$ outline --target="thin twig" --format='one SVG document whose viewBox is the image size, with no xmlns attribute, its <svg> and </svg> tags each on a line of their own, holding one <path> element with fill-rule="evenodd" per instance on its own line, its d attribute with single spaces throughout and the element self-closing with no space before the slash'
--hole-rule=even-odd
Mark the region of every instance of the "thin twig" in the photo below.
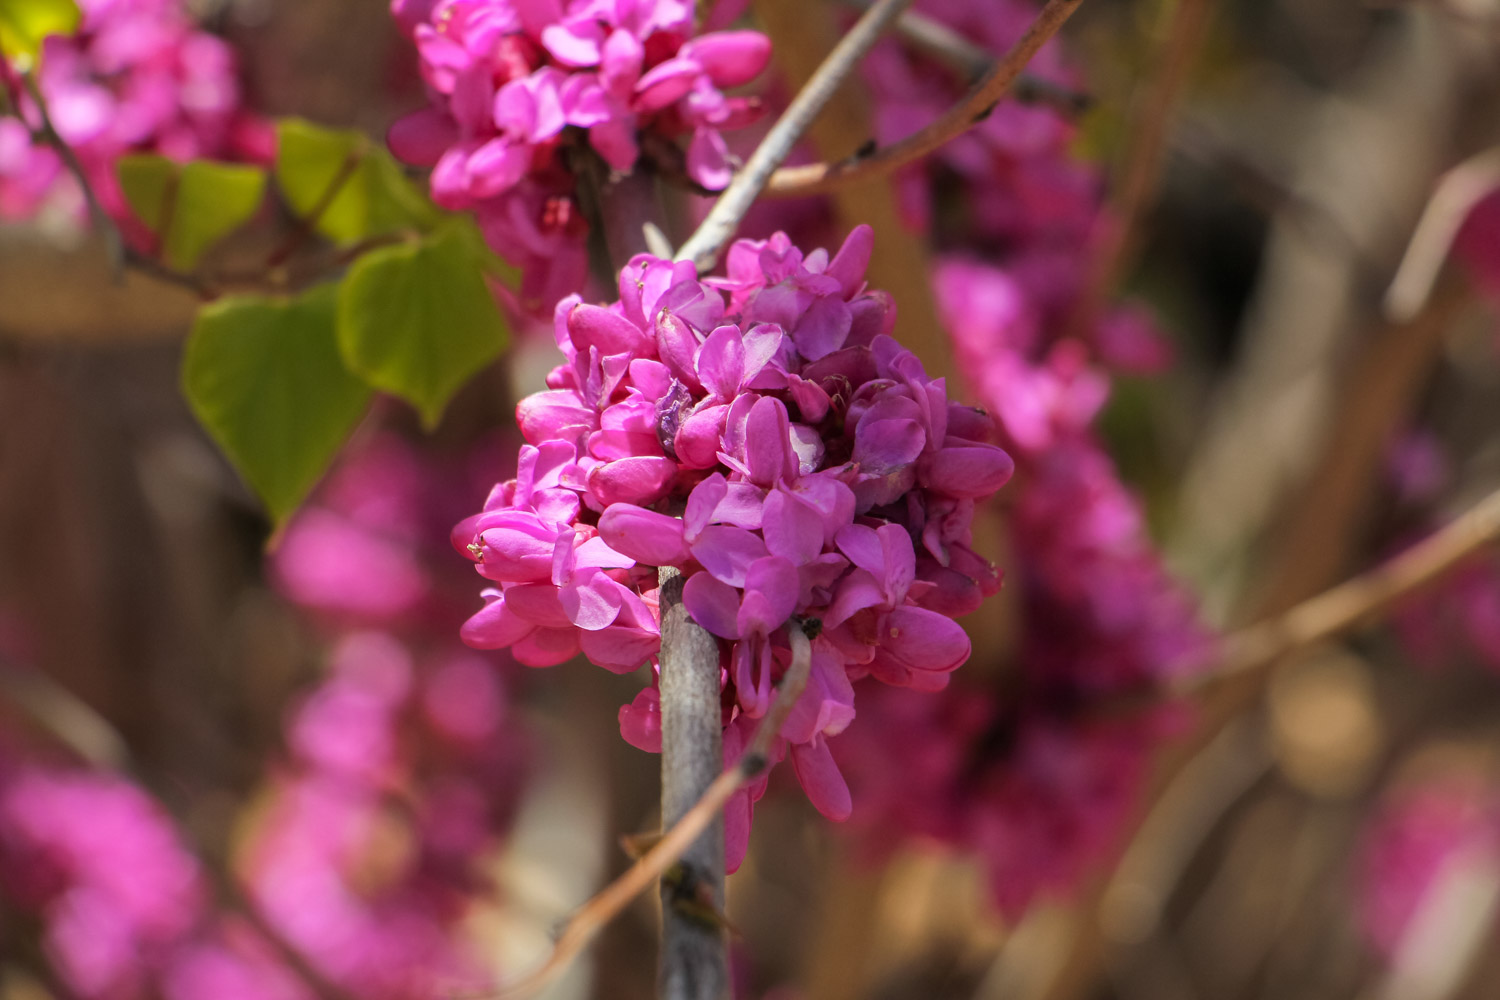
<svg viewBox="0 0 1500 1000">
<path fill-rule="evenodd" d="M 317 200 L 306 214 L 296 218 L 292 232 L 267 257 L 265 268 L 268 272 L 284 264 L 312 235 L 325 214 L 347 184 L 363 161 L 366 151 L 358 148 L 350 151 L 345 157 L 339 168 Z"/>
<path fill-rule="evenodd" d="M 973 41 L 961 32 L 937 20 L 913 10 L 907 10 L 897 21 L 896 32 L 912 49 L 950 68 L 966 86 L 971 86 L 983 78 L 996 64 L 996 54 Z M 1087 111 L 1095 103 L 1092 95 L 1030 73 L 1022 73 L 1016 80 L 1010 96 L 1023 103 L 1048 105 L 1064 116 L 1074 117 Z M 853 5 L 861 9 L 869 7 L 863 0 L 853 0 Z"/>
<path fill-rule="evenodd" d="M 1157 69 L 1128 131 L 1132 138 L 1117 175 L 1109 213 L 1101 219 L 1101 231 L 1090 260 L 1087 277 L 1071 322 L 1074 335 L 1085 335 L 1128 267 L 1139 244 L 1139 229 L 1159 187 L 1171 123 L 1180 104 L 1190 68 L 1202 44 L 1208 20 L 1209 0 L 1175 0 L 1171 21 L 1152 62 Z"/>
<path fill-rule="evenodd" d="M 57 130 L 36 80 L 29 72 L 21 75 L 22 84 L 35 106 L 40 124 L 39 138 L 54 149 L 81 190 L 86 203 L 92 225 L 105 240 L 107 255 L 118 277 L 126 266 L 165 283 L 188 289 L 204 299 L 214 298 L 216 292 L 207 283 L 193 275 L 180 272 L 147 255 L 141 253 L 126 243 L 120 230 L 99 199 L 81 162 L 72 148 Z"/>
<path fill-rule="evenodd" d="M 678 251 L 677 260 L 692 260 L 700 272 L 711 270 L 722 247 L 731 239 L 741 220 L 791 150 L 798 139 L 866 53 L 911 0 L 878 0 L 843 38 L 788 107 L 721 196 L 697 230 Z M 1065 0 L 1072 5 L 1081 0 Z"/>
<path fill-rule="evenodd" d="M 1058 30 L 1077 9 L 1083 0 L 1048 0 L 1024 35 L 991 69 L 958 104 L 922 130 L 895 144 L 833 163 L 827 162 L 779 169 L 771 176 L 766 187 L 768 193 L 780 196 L 797 196 L 817 193 L 850 179 L 885 175 L 934 151 L 985 119 L 996 103 L 1007 95 L 1033 56 Z"/>
<path fill-rule="evenodd" d="M 645 854 L 611 884 L 584 904 L 565 924 L 549 957 L 536 971 L 499 991 L 498 1000 L 510 1000 L 531 995 L 555 979 L 607 924 L 672 868 L 699 836 L 709 828 L 732 796 L 766 770 L 776 738 L 806 685 L 811 663 L 811 645 L 799 624 L 793 620 L 786 629 L 792 652 L 791 662 L 778 687 L 776 699 L 761 722 L 749 746 L 736 764 L 723 772 L 689 811 Z"/>
<path fill-rule="evenodd" d="M 1422 214 L 1384 301 L 1385 314 L 1392 322 L 1406 322 L 1418 314 L 1426 304 L 1454 241 L 1473 208 L 1488 195 L 1500 189 L 1500 148 L 1494 148 L 1467 160 L 1441 176 Z"/>
<path fill-rule="evenodd" d="M 1279 662 L 1290 654 L 1337 635 L 1379 614 L 1398 600 L 1430 586 L 1471 556 L 1500 540 L 1500 490 L 1495 491 L 1447 525 L 1381 565 L 1297 605 L 1286 612 L 1236 632 L 1225 640 L 1219 668 L 1211 673 L 1189 679 L 1177 686 L 1174 693 L 1195 693 L 1201 689 Z"/>
</svg>

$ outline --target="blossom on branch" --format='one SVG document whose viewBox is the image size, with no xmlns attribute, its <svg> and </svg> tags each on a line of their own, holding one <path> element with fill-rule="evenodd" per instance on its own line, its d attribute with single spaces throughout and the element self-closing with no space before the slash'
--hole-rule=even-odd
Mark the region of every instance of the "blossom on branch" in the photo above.
<svg viewBox="0 0 1500 1000">
<path fill-rule="evenodd" d="M 563 293 L 579 286 L 584 273 L 583 230 L 569 150 L 586 146 L 616 173 L 636 169 L 644 136 L 669 144 L 687 137 L 683 169 L 693 182 L 712 191 L 726 186 L 732 172 L 722 131 L 741 127 L 759 116 L 758 100 L 724 93 L 756 78 L 769 61 L 770 40 L 754 31 L 717 31 L 694 36 L 694 4 L 684 0 L 392 0 L 392 11 L 417 48 L 432 105 L 397 121 L 388 135 L 394 153 L 409 163 L 430 167 L 433 199 L 448 209 L 474 211 L 490 246 L 520 267 L 531 286 L 522 296 L 549 306 Z"/>
<path fill-rule="evenodd" d="M 84 19 L 75 35 L 47 37 L 35 76 L 52 124 L 76 157 L 103 207 L 118 224 L 135 226 L 114 171 L 117 161 L 128 153 L 155 152 L 179 161 L 201 158 L 262 160 L 270 158 L 271 134 L 266 124 L 243 109 L 234 53 L 223 40 L 196 27 L 181 0 L 78 0 Z M 81 219 L 85 204 L 56 150 L 35 137 L 43 127 L 40 111 L 22 86 L 17 70 L 0 61 L 0 78 L 17 116 L 0 116 L 0 219 L 28 218 L 50 202 Z"/>
<path fill-rule="evenodd" d="M 478 648 L 509 648 L 520 662 L 545 667 L 580 653 L 604 668 L 627 673 L 658 654 L 657 567 L 676 566 L 687 575 L 682 600 L 695 621 L 722 640 L 725 718 L 731 757 L 771 705 L 775 683 L 791 660 L 784 629 L 816 619 L 811 679 L 779 737 L 813 803 L 833 818 L 847 817 L 851 799 L 825 743 L 854 719 L 853 682 L 866 676 L 899 687 L 938 691 L 969 654 L 969 639 L 952 618 L 972 611 L 1000 583 L 994 568 L 969 547 L 973 508 L 1010 478 L 1012 459 L 988 440 L 994 425 L 984 413 L 949 400 L 944 380 L 929 378 L 916 358 L 888 336 L 895 317 L 890 299 L 862 282 L 874 234 L 860 226 L 837 253 L 800 251 L 783 235 L 733 245 L 723 278 L 700 280 L 691 264 L 638 255 L 620 273 L 620 301 L 599 307 L 570 296 L 556 307 L 556 338 L 566 360 L 549 375 L 547 389 L 520 402 L 517 414 L 524 438 L 516 478 L 495 487 L 483 510 L 455 528 L 454 543 L 495 586 L 462 634 Z M 638 747 L 659 748 L 659 710 L 650 691 L 622 711 L 622 732 Z M 749 802 L 748 795 L 731 811 L 731 860 L 742 854 Z"/>
</svg>

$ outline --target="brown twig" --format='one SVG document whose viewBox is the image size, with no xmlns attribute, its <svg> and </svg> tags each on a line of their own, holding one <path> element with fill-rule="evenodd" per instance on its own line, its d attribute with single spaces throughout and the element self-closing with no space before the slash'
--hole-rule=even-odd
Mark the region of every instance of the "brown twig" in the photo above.
<svg viewBox="0 0 1500 1000">
<path fill-rule="evenodd" d="M 1077 9 L 1083 0 L 1048 0 L 1024 35 L 988 72 L 959 103 L 931 124 L 900 142 L 840 161 L 782 168 L 771 175 L 766 187 L 768 193 L 780 196 L 799 196 L 822 192 L 844 181 L 887 174 L 932 152 L 985 119 L 994 105 L 1010 91 L 1033 56 L 1058 30 Z"/>
<path fill-rule="evenodd" d="M 1221 664 L 1213 673 L 1185 682 L 1178 691 L 1192 692 L 1279 662 L 1288 655 L 1335 636 L 1379 614 L 1401 598 L 1414 594 L 1440 580 L 1445 574 L 1481 550 L 1500 541 L 1500 490 L 1496 490 L 1455 520 L 1388 561 L 1282 613 L 1232 634 L 1224 643 Z"/>
<path fill-rule="evenodd" d="M 691 808 L 663 836 L 654 846 L 611 884 L 584 904 L 565 924 L 550 955 L 536 971 L 497 992 L 499 1000 L 510 1000 L 531 995 L 555 979 L 597 934 L 600 930 L 672 868 L 699 836 L 711 826 L 732 796 L 766 770 L 776 737 L 806 685 L 811 663 L 811 645 L 799 624 L 793 620 L 785 630 L 792 648 L 792 660 L 780 683 L 775 701 L 761 722 L 749 746 L 735 765 L 722 772 Z"/>
<path fill-rule="evenodd" d="M 264 269 L 271 271 L 283 265 L 313 234 L 319 222 L 360 166 L 365 155 L 365 150 L 357 148 L 347 154 L 339 168 L 317 200 L 305 215 L 297 217 L 292 232 L 267 256 Z"/>
<path fill-rule="evenodd" d="M 693 261 L 701 273 L 712 268 L 722 247 L 730 240 L 746 212 L 766 187 L 798 139 L 862 58 L 911 0 L 877 0 L 833 49 L 813 77 L 803 87 L 720 197 L 693 235 L 680 248 L 676 259 Z M 1053 0 L 1074 5 L 1082 0 Z"/>
<path fill-rule="evenodd" d="M 1154 200 L 1160 182 L 1171 122 L 1179 105 L 1192 63 L 1202 44 L 1208 20 L 1209 0 L 1176 0 L 1171 21 L 1151 64 L 1157 67 L 1146 94 L 1135 113 L 1128 133 L 1132 138 L 1114 182 L 1110 212 L 1101 219 L 1102 226 L 1071 323 L 1075 335 L 1086 332 L 1128 268 L 1138 246 L 1141 221 Z"/>
<path fill-rule="evenodd" d="M 964 84 L 971 86 L 983 78 L 996 64 L 996 55 L 988 49 L 972 41 L 960 31 L 916 11 L 908 10 L 901 15 L 896 24 L 896 33 L 912 49 L 944 65 L 961 77 Z M 1093 96 L 1039 76 L 1023 72 L 1016 80 L 1010 96 L 1023 103 L 1048 105 L 1063 116 L 1074 117 L 1088 111 L 1094 104 Z M 855 6 L 863 8 L 869 5 L 856 0 Z"/>
<path fill-rule="evenodd" d="M 1493 148 L 1473 157 L 1450 170 L 1439 178 L 1431 198 L 1424 209 L 1384 301 L 1385 316 L 1393 322 L 1407 322 L 1417 315 L 1426 304 L 1454 241 L 1472 209 L 1486 196 L 1500 188 L 1500 148 Z"/>
</svg>

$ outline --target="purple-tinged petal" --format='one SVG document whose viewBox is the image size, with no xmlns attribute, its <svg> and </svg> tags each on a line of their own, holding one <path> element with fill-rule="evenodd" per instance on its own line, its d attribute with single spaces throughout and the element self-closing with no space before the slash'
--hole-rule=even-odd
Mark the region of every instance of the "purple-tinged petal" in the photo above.
<svg viewBox="0 0 1500 1000">
<path fill-rule="evenodd" d="M 526 636 L 536 627 L 534 623 L 520 618 L 508 606 L 500 591 L 487 589 L 484 593 L 486 605 L 469 618 L 460 629 L 460 638 L 468 645 L 477 649 L 499 649 L 508 647 Z"/>
<path fill-rule="evenodd" d="M 684 467 L 690 469 L 710 468 L 716 466 L 726 419 L 730 409 L 728 404 L 710 402 L 706 400 L 692 410 L 680 423 L 673 440 L 673 450 Z"/>
<path fill-rule="evenodd" d="M 511 647 L 512 658 L 529 667 L 545 667 L 559 664 L 577 655 L 580 650 L 580 633 L 574 628 L 560 629 L 538 628 Z"/>
<path fill-rule="evenodd" d="M 584 22 L 550 24 L 541 31 L 541 41 L 551 55 L 560 63 L 567 67 L 584 68 L 597 65 L 600 60 L 603 35 L 596 22 L 590 21 Z"/>
<path fill-rule="evenodd" d="M 603 629 L 614 623 L 624 601 L 618 591 L 622 586 L 596 570 L 558 591 L 559 601 L 571 623 L 586 631 L 593 632 Z"/>
<path fill-rule="evenodd" d="M 768 492 L 764 506 L 762 533 L 769 552 L 799 565 L 811 562 L 821 553 L 824 542 L 824 526 L 815 514 L 802 504 L 795 501 L 779 488 Z"/>
<path fill-rule="evenodd" d="M 613 117 L 591 127 L 588 131 L 590 144 L 614 170 L 623 172 L 632 169 L 639 153 L 636 138 L 636 126 L 634 115 L 622 117 Z"/>
<path fill-rule="evenodd" d="M 434 109 L 428 108 L 411 113 L 395 121 L 387 132 L 387 141 L 394 155 L 405 163 L 422 167 L 434 167 L 445 151 L 459 140 L 458 129 L 451 118 Z"/>
<path fill-rule="evenodd" d="M 625 741 L 636 748 L 649 753 L 660 753 L 662 749 L 661 716 L 659 691 L 655 688 L 645 688 L 637 694 L 630 704 L 620 708 L 618 715 L 621 734 Z"/>
<path fill-rule="evenodd" d="M 772 397 L 761 397 L 751 408 L 745 427 L 745 462 L 750 474 L 749 478 L 758 485 L 769 487 L 782 478 L 794 478 L 797 473 L 796 457 L 791 448 L 789 419 L 784 404 Z"/>
<path fill-rule="evenodd" d="M 607 505 L 618 502 L 646 505 L 659 500 L 665 493 L 676 474 L 676 464 L 664 457 L 643 456 L 623 459 L 599 466 L 590 471 L 587 478 L 589 489 L 601 505 Z"/>
<path fill-rule="evenodd" d="M 681 565 L 690 557 L 683 537 L 684 521 L 630 504 L 613 504 L 599 518 L 598 528 L 600 535 L 613 549 L 630 557 L 640 564 L 651 566 Z"/>
<path fill-rule="evenodd" d="M 644 353 L 651 344 L 650 339 L 640 328 L 612 310 L 595 305 L 579 303 L 568 312 L 566 323 L 572 342 L 580 351 L 596 346 L 603 355 L 626 354 L 638 355 Z"/>
<path fill-rule="evenodd" d="M 852 812 L 852 798 L 847 784 L 834 760 L 825 740 L 820 737 L 808 743 L 794 745 L 791 750 L 792 762 L 799 781 L 812 804 L 827 818 L 840 822 L 848 819 Z"/>
<path fill-rule="evenodd" d="M 654 327 L 657 344 L 657 353 L 673 374 L 691 389 L 702 389 L 703 385 L 699 379 L 696 367 L 696 357 L 700 342 L 691 327 L 677 315 L 662 311 L 655 319 Z"/>
<path fill-rule="evenodd" d="M 864 278 L 873 251 L 874 235 L 872 227 L 862 223 L 851 231 L 838 252 L 828 265 L 824 273 L 838 281 L 845 300 L 850 299 L 858 293 L 864 282 Z"/>
<path fill-rule="evenodd" d="M 643 112 L 657 111 L 676 102 L 688 93 L 701 70 L 695 62 L 687 59 L 673 58 L 658 64 L 642 76 L 636 84 L 633 105 L 636 110 Z"/>
<path fill-rule="evenodd" d="M 767 555 L 765 544 L 759 536 L 745 529 L 722 525 L 710 525 L 699 532 L 691 547 L 694 557 L 717 579 L 736 588 L 744 586 L 747 573 L 751 564 Z"/>
<path fill-rule="evenodd" d="M 811 666 L 807 686 L 793 707 L 779 734 L 793 744 L 806 743 L 821 734 L 831 736 L 843 731 L 855 717 L 854 692 L 841 658 L 830 644 L 821 639 L 814 641 Z"/>
<path fill-rule="evenodd" d="M 507 606 L 514 615 L 536 626 L 550 628 L 569 628 L 572 623 L 560 598 L 558 589 L 555 585 L 538 583 L 512 586 L 507 589 L 505 596 Z"/>
<path fill-rule="evenodd" d="M 948 444 L 925 457 L 919 472 L 919 479 L 931 490 L 957 498 L 981 498 L 989 496 L 1006 484 L 1014 470 L 1014 464 L 1008 453 L 991 444 Z"/>
<path fill-rule="evenodd" d="M 728 147 L 719 130 L 708 128 L 697 128 L 694 132 L 687 154 L 686 169 L 690 178 L 708 191 L 720 191 L 727 187 L 733 176 Z"/>
<path fill-rule="evenodd" d="M 863 569 L 854 569 L 838 585 L 833 603 L 822 618 L 825 629 L 836 628 L 864 609 L 881 607 L 886 601 L 885 589 L 874 575 Z"/>
<path fill-rule="evenodd" d="M 851 328 L 853 315 L 847 304 L 834 296 L 825 296 L 815 300 L 798 320 L 790 335 L 800 354 L 808 360 L 817 360 L 843 347 Z"/>
<path fill-rule="evenodd" d="M 741 86 L 750 82 L 764 70 L 771 56 L 771 43 L 769 37 L 759 32 L 743 30 L 714 32 L 698 36 L 687 43 L 681 51 L 684 57 L 694 60 L 701 66 L 715 86 L 726 89 Z"/>
<path fill-rule="evenodd" d="M 618 28 L 609 35 L 602 48 L 599 76 L 606 90 L 623 98 L 627 98 L 640 78 L 645 52 L 640 40 L 631 32 Z"/>
<path fill-rule="evenodd" d="M 734 587 L 715 579 L 706 572 L 692 574 L 685 582 L 683 590 L 683 603 L 693 620 L 709 632 L 726 639 L 736 639 L 739 635 L 736 619 L 739 611 L 740 594 Z"/>
<path fill-rule="evenodd" d="M 970 640 L 962 627 L 948 617 L 925 609 L 907 606 L 894 609 L 881 617 L 876 660 L 905 667 L 915 674 L 950 672 L 964 663 L 971 653 Z"/>
<path fill-rule="evenodd" d="M 794 612 L 800 589 L 800 582 L 796 567 L 788 560 L 774 555 L 758 560 L 749 567 L 737 619 L 737 627 L 741 637 L 756 634 L 769 635 L 781 627 Z"/>
<path fill-rule="evenodd" d="M 763 507 L 765 496 L 765 491 L 751 483 L 736 481 L 728 484 L 728 489 L 723 499 L 714 510 L 713 521 L 751 530 L 761 530 L 763 523 Z"/>
<path fill-rule="evenodd" d="M 691 492 L 686 503 L 683 518 L 683 528 L 688 537 L 696 538 L 701 531 L 715 520 L 715 512 L 729 491 L 729 485 L 721 473 L 713 473 L 700 482 Z"/>
<path fill-rule="evenodd" d="M 699 349 L 694 364 L 703 386 L 722 400 L 730 400 L 737 394 L 745 379 L 745 346 L 740 329 L 732 325 L 725 325 L 716 328 L 705 340 Z"/>
</svg>

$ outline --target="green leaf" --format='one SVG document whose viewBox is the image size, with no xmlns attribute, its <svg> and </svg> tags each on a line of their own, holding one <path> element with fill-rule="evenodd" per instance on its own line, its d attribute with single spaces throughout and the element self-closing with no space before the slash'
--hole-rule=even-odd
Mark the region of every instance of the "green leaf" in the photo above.
<svg viewBox="0 0 1500 1000">
<path fill-rule="evenodd" d="M 278 122 L 275 173 L 278 184 L 294 214 L 312 221 L 318 232 L 336 242 L 345 244 L 406 229 L 428 230 L 438 223 L 441 215 L 407 179 L 391 155 L 357 131 L 327 129 L 301 119 L 289 118 Z"/>
<path fill-rule="evenodd" d="M 76 31 L 81 21 L 81 13 L 74 0 L 0 0 L 0 54 L 18 61 L 19 68 L 26 69 L 39 56 L 43 38 L 53 34 L 70 34 Z"/>
<path fill-rule="evenodd" d="M 202 308 L 186 345 L 181 384 L 192 410 L 250 486 L 260 496 L 278 525 L 292 513 L 319 479 L 367 407 L 371 391 L 345 370 L 338 353 L 335 331 L 337 288 L 327 283 L 291 299 L 229 297 Z"/>
<path fill-rule="evenodd" d="M 162 257 L 170 267 L 191 272 L 202 255 L 214 244 L 253 217 L 263 199 L 267 174 L 259 167 L 199 160 L 180 165 L 160 156 L 138 155 L 122 158 L 117 171 L 128 203 L 137 216 L 159 237 Z"/>
<path fill-rule="evenodd" d="M 347 366 L 374 386 L 404 399 L 416 406 L 428 428 L 436 425 L 455 390 L 496 357 L 506 343 L 507 331 L 472 247 L 459 227 L 448 227 L 431 238 L 367 252 L 350 268 L 339 297 L 338 342 Z"/>
</svg>

